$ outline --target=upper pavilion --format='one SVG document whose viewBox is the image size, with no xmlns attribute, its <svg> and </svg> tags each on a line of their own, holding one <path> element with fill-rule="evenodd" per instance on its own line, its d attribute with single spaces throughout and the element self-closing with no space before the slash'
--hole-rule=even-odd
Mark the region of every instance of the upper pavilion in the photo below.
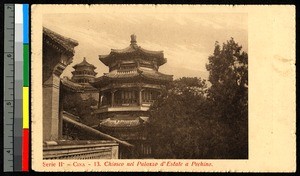
<svg viewBox="0 0 300 176">
<path fill-rule="evenodd" d="M 95 78 L 96 73 L 97 74 L 94 70 L 97 68 L 95 66 L 87 62 L 85 56 L 83 60 L 81 63 L 77 64 L 74 66 L 72 67 L 76 70 L 72 72 L 73 75 L 72 80 L 76 83 L 82 84 L 87 84 Z"/>
<path fill-rule="evenodd" d="M 126 49 L 111 49 L 110 54 L 106 55 L 99 55 L 99 60 L 107 66 L 109 67 L 109 73 L 105 73 L 104 75 L 100 77 L 95 79 L 94 85 L 98 87 L 106 86 L 113 80 L 117 81 L 118 80 L 132 80 L 142 79 L 146 81 L 156 82 L 160 83 L 172 81 L 173 77 L 172 75 L 163 74 L 158 71 L 159 67 L 166 63 L 167 59 L 164 56 L 163 51 L 153 51 L 147 50 L 137 45 L 136 35 L 132 34 L 130 44 Z"/>
</svg>

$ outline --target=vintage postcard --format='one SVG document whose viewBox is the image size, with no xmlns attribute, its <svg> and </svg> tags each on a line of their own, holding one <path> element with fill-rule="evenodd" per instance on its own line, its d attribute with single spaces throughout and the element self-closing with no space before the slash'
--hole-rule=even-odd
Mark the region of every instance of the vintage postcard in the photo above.
<svg viewBox="0 0 300 176">
<path fill-rule="evenodd" d="M 188 172 L 294 172 L 296 167 L 295 54 L 295 6 L 266 6 L 184 5 L 36 5 L 31 5 L 31 95 L 32 169 L 36 171 L 127 171 L 152 172 L 157 171 Z"/>
</svg>

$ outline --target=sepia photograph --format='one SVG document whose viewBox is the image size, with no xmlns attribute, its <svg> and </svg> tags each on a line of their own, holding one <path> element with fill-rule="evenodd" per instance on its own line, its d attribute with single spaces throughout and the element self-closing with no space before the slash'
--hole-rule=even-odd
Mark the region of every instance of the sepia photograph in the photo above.
<svg viewBox="0 0 300 176">
<path fill-rule="evenodd" d="M 267 107 L 269 102 L 275 99 L 276 94 L 272 94 L 273 98 L 265 99 L 268 86 L 274 84 L 262 81 L 274 72 L 268 70 L 268 64 L 274 65 L 275 61 L 271 61 L 266 64 L 259 57 L 263 57 L 254 46 L 250 49 L 249 40 L 253 45 L 260 46 L 265 43 L 257 41 L 264 32 L 252 32 L 264 29 L 253 25 L 255 15 L 263 12 L 259 8 L 254 12 L 244 7 L 206 6 L 172 6 L 136 5 L 127 6 L 117 5 L 33 5 L 32 10 L 32 58 L 34 76 L 33 81 L 33 114 L 32 118 L 33 132 L 33 164 L 40 170 L 127 170 L 141 170 L 145 167 L 152 171 L 183 171 L 218 170 L 243 169 L 242 165 L 255 168 L 255 158 L 260 153 L 267 155 L 274 142 L 264 141 L 274 131 L 268 127 L 270 119 L 275 120 L 273 107 Z M 228 166 L 220 164 L 228 160 Z M 231 167 L 234 162 L 241 164 Z"/>
<path fill-rule="evenodd" d="M 219 13 L 199 14 L 162 15 L 150 14 L 139 16 L 128 14 L 122 16 L 118 15 L 86 14 L 59 14 L 43 16 L 43 127 L 44 159 L 51 159 L 78 158 L 83 159 L 105 158 L 132 159 L 152 158 L 162 159 L 248 159 L 248 66 L 247 43 L 247 14 L 239 13 L 225 14 Z"/>
</svg>

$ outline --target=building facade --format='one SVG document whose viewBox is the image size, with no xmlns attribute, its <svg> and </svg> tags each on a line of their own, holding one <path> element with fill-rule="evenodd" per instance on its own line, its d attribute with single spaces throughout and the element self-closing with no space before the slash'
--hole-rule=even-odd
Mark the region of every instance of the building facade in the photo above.
<svg viewBox="0 0 300 176">
<path fill-rule="evenodd" d="M 100 122 L 97 129 L 120 139 L 127 141 L 135 146 L 134 152 L 132 153 L 121 152 L 121 158 L 151 158 L 151 146 L 148 140 L 149 130 L 149 109 L 151 105 L 161 94 L 166 85 L 173 80 L 173 76 L 159 72 L 159 67 L 166 63 L 167 59 L 164 56 L 163 51 L 152 51 L 144 49 L 137 45 L 136 36 L 131 34 L 131 41 L 129 47 L 120 50 L 116 49 L 112 49 L 109 55 L 100 55 L 99 58 L 102 63 L 109 67 L 109 73 L 106 73 L 102 76 L 94 79 L 91 83 L 93 86 L 99 90 L 99 98 L 98 109 L 94 112 L 100 120 Z"/>
<path fill-rule="evenodd" d="M 61 121 L 59 117 L 59 112 L 60 88 L 60 76 L 66 67 L 73 61 L 73 57 L 75 52 L 74 49 L 78 44 L 78 42 L 72 39 L 68 38 L 56 33 L 53 31 L 43 27 L 43 58 L 42 56 L 43 64 L 43 79 L 42 77 L 43 85 L 43 140 L 55 140 L 59 139 L 60 134 L 59 133 L 61 129 L 59 129 Z"/>
<path fill-rule="evenodd" d="M 72 39 L 63 36 L 47 28 L 43 28 L 43 51 L 42 60 L 43 66 L 42 70 L 43 102 L 43 132 L 43 158 L 46 159 L 117 159 L 119 155 L 119 144 L 128 148 L 132 145 L 108 135 L 82 123 L 81 122 L 79 117 L 64 111 L 63 103 L 62 103 L 67 93 L 74 94 L 88 92 L 94 92 L 98 95 L 97 89 L 87 84 L 79 84 L 69 79 L 60 77 L 65 68 L 73 61 L 73 57 L 75 53 L 74 49 L 78 44 L 78 42 Z M 79 138 L 84 135 L 84 140 L 67 140 L 63 139 L 63 134 L 71 135 L 66 131 L 65 125 L 73 128 L 76 133 L 71 134 Z M 86 138 L 87 135 L 90 138 Z"/>
</svg>

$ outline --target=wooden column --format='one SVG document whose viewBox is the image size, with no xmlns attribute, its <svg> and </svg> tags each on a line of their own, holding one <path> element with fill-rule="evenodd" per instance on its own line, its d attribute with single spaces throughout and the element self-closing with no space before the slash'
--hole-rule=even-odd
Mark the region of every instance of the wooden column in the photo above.
<svg viewBox="0 0 300 176">
<path fill-rule="evenodd" d="M 115 106 L 114 105 L 114 96 L 115 90 L 112 90 L 111 93 L 111 107 Z"/>
<path fill-rule="evenodd" d="M 102 105 L 102 93 L 103 92 L 99 91 L 99 95 L 98 106 L 98 110 Z"/>
<path fill-rule="evenodd" d="M 138 103 L 140 107 L 142 104 L 142 89 L 139 87 L 138 91 L 139 93 L 138 99 L 139 97 Z"/>
</svg>

